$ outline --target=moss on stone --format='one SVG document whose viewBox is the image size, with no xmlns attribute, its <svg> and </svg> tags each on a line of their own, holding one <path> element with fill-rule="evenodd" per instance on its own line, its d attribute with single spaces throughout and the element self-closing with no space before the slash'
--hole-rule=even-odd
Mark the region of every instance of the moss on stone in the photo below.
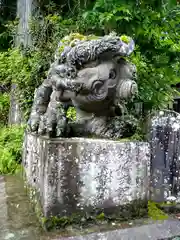
<svg viewBox="0 0 180 240">
<path fill-rule="evenodd" d="M 75 107 L 69 107 L 68 111 L 67 109 L 66 117 L 72 121 L 74 122 L 76 119 L 76 111 Z"/>
<path fill-rule="evenodd" d="M 69 36 L 69 40 L 72 41 L 76 39 L 81 40 L 86 40 L 87 37 L 86 36 L 79 33 L 71 33 Z"/>
<path fill-rule="evenodd" d="M 155 202 L 151 201 L 148 201 L 148 215 L 151 219 L 156 220 L 164 220 L 168 219 L 168 215 L 163 212 L 158 206 Z"/>
<path fill-rule="evenodd" d="M 140 200 L 136 200 L 124 206 L 121 206 L 106 210 L 107 209 L 94 209 L 91 211 L 78 211 L 68 216 L 56 216 L 44 217 L 42 207 L 40 203 L 40 197 L 36 190 L 30 187 L 29 187 L 26 182 L 26 187 L 28 191 L 30 198 L 32 204 L 38 219 L 41 225 L 45 230 L 50 231 L 54 229 L 58 229 L 63 228 L 74 225 L 81 227 L 81 226 L 86 227 L 90 226 L 89 225 L 89 224 L 94 225 L 98 224 L 116 222 L 120 223 L 134 219 L 139 218 L 147 217 L 147 202 L 145 201 Z M 111 213 L 109 211 L 110 209 Z"/>
<path fill-rule="evenodd" d="M 103 212 L 101 213 L 100 214 L 96 216 L 96 219 L 100 220 L 104 220 L 105 218 L 105 214 Z"/>
<path fill-rule="evenodd" d="M 65 46 L 69 46 L 73 47 L 77 45 L 76 44 L 77 40 L 84 41 L 88 41 L 95 40 L 99 39 L 99 37 L 95 35 L 91 34 L 93 35 L 83 35 L 79 33 L 71 33 L 70 35 L 66 36 L 62 39 L 61 40 L 62 45 L 58 48 L 58 52 L 60 55 L 63 51 L 65 47 Z M 128 43 L 130 42 L 130 37 L 126 36 L 127 35 L 122 35 L 120 38 L 123 42 Z M 115 35 L 117 34 L 112 34 L 112 36 Z"/>
<path fill-rule="evenodd" d="M 135 134 L 128 138 L 117 139 L 119 140 L 117 141 L 123 142 L 136 141 L 142 141 L 143 140 L 143 136 L 136 133 Z"/>
<path fill-rule="evenodd" d="M 81 34 L 77 33 L 71 33 L 70 35 L 66 36 L 62 39 L 61 40 L 61 45 L 58 49 L 58 53 L 61 54 L 64 50 L 65 47 L 68 46 L 74 47 L 76 45 L 76 41 L 78 40 L 83 41 L 81 40 L 86 40 L 89 38 Z"/>
<path fill-rule="evenodd" d="M 64 228 L 68 226 L 72 226 L 75 225 L 81 227 L 85 227 L 85 228 L 89 226 L 89 224 L 92 226 L 98 224 L 115 222 L 120 223 L 131 220 L 136 219 L 147 217 L 147 203 L 141 200 L 137 200 L 124 206 L 120 206 L 112 209 L 113 210 L 107 209 L 109 210 L 103 209 L 98 209 L 91 211 L 78 211 L 68 216 L 51 216 L 47 218 L 45 217 L 41 217 L 40 219 L 41 225 L 42 223 L 43 228 L 49 231 L 55 229 Z M 112 211 L 111 213 L 109 212 Z"/>
<path fill-rule="evenodd" d="M 58 48 L 58 53 L 62 53 L 64 50 L 65 46 L 63 45 Z"/>
<path fill-rule="evenodd" d="M 120 38 L 122 41 L 128 44 L 130 41 L 130 37 L 126 36 L 127 35 L 122 35 Z"/>
</svg>

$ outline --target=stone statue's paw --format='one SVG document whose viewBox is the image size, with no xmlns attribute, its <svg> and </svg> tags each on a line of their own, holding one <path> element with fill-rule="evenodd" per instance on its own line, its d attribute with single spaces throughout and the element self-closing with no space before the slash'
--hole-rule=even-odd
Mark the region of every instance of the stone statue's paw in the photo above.
<svg viewBox="0 0 180 240">
<path fill-rule="evenodd" d="M 114 140 L 123 138 L 130 137 L 136 132 L 137 128 L 137 121 L 135 118 L 128 116 L 129 117 L 116 116 L 118 117 L 113 117 L 107 121 L 107 122 L 101 132 L 97 131 L 95 133 L 96 135 L 101 137 L 104 138 L 112 139 Z"/>
<path fill-rule="evenodd" d="M 39 124 L 38 130 L 38 134 L 42 135 L 46 133 L 46 116 L 45 115 L 41 116 L 41 118 Z"/>
<path fill-rule="evenodd" d="M 56 131 L 56 136 L 59 137 L 64 137 L 64 135 L 65 129 L 63 128 L 58 127 L 60 128 L 58 128 L 57 126 Z"/>
<path fill-rule="evenodd" d="M 44 130 L 49 137 L 56 137 L 56 130 L 57 122 L 52 120 L 53 119 L 47 119 L 46 126 L 45 124 Z"/>
<path fill-rule="evenodd" d="M 67 120 L 65 116 L 60 116 L 62 115 L 58 116 L 57 117 L 56 133 L 56 136 L 59 137 L 64 137 L 66 134 L 67 124 Z"/>
<path fill-rule="evenodd" d="M 31 132 L 37 132 L 38 130 L 40 120 L 40 116 L 36 115 L 37 116 L 31 116 L 27 124 L 27 130 Z"/>
<path fill-rule="evenodd" d="M 123 138 L 130 137 L 134 135 L 137 129 L 138 122 L 137 119 L 130 115 L 126 115 L 128 116 L 120 117 L 114 117 L 111 122 L 109 126 L 113 133 L 113 139 Z"/>
<path fill-rule="evenodd" d="M 107 130 L 105 132 L 104 137 L 109 139 L 113 139 L 114 140 L 122 138 L 122 129 L 121 128 L 119 129 L 112 128 L 111 130 L 111 128 L 107 128 Z"/>
<path fill-rule="evenodd" d="M 56 118 L 55 115 L 51 118 L 48 118 L 46 115 L 41 118 L 41 119 L 38 130 L 38 134 L 42 134 L 41 135 L 45 134 L 50 137 L 52 138 L 57 137 L 64 137 L 66 135 L 66 131 L 67 121 L 65 117 L 61 115 L 61 116 L 56 115 Z"/>
</svg>

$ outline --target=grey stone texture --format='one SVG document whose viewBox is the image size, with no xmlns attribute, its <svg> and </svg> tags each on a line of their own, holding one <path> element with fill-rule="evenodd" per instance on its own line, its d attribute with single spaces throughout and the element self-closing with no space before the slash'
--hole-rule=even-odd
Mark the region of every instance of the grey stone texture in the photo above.
<svg viewBox="0 0 180 240">
<path fill-rule="evenodd" d="M 176 220 L 166 220 L 162 222 L 157 222 L 153 224 L 144 225 L 139 227 L 135 227 L 126 229 L 121 229 L 107 232 L 99 233 L 95 233 L 87 235 L 56 239 L 57 240 L 165 240 L 165 239 L 174 237 L 180 235 L 180 222 Z"/>
<path fill-rule="evenodd" d="M 86 209 L 99 208 L 97 209 L 105 208 L 109 209 L 118 206 L 127 204 L 134 200 L 140 199 L 144 200 L 148 198 L 148 193 L 150 158 L 150 153 L 149 144 L 145 142 L 121 142 L 109 140 L 95 139 L 73 138 L 69 139 L 59 138 L 50 139 L 46 137 L 39 137 L 35 134 L 29 133 L 25 134 L 23 163 L 25 170 L 27 182 L 34 189 L 39 192 L 41 202 L 43 209 L 44 216 L 48 217 L 52 215 L 67 215 L 80 210 L 85 211 Z"/>
<path fill-rule="evenodd" d="M 150 135 L 151 157 L 151 199 L 157 202 L 162 202 L 172 198 L 180 198 L 180 170 L 179 172 L 180 166 L 180 114 L 172 111 L 165 110 L 158 113 L 152 117 L 151 122 Z"/>
</svg>

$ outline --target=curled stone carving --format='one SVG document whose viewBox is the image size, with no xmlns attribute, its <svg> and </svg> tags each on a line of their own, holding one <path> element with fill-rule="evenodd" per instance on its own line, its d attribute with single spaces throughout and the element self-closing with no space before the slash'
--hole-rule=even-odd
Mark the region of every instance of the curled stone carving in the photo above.
<svg viewBox="0 0 180 240">
<path fill-rule="evenodd" d="M 124 116 L 124 103 L 133 99 L 138 90 L 136 82 L 136 67 L 131 63 L 125 59 L 134 51 L 134 41 L 128 38 L 128 43 L 116 35 L 112 34 L 102 37 L 92 37 L 94 36 L 85 37 L 78 34 L 78 38 L 72 34 L 66 37 L 59 43 L 58 48 L 55 54 L 55 60 L 51 66 L 47 77 L 39 88 L 35 92 L 34 102 L 28 124 L 28 129 L 32 132 L 36 132 L 40 134 L 47 134 L 52 137 L 85 137 L 94 136 L 104 138 L 110 138 L 114 139 L 124 137 L 133 134 L 136 128 L 136 120 L 130 116 Z M 66 114 L 69 106 L 74 106 L 77 114 L 75 123 L 68 121 Z"/>
</svg>

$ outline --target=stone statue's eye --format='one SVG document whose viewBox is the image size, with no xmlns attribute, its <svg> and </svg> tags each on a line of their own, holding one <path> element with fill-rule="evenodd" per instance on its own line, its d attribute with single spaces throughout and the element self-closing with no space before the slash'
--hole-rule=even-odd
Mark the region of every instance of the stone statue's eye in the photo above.
<svg viewBox="0 0 180 240">
<path fill-rule="evenodd" d="M 111 79 L 115 79 L 116 77 L 116 70 L 115 69 L 111 69 L 109 75 L 110 80 Z"/>
<path fill-rule="evenodd" d="M 59 70 L 55 70 L 56 74 L 59 75 L 60 75 L 60 71 Z"/>
</svg>

